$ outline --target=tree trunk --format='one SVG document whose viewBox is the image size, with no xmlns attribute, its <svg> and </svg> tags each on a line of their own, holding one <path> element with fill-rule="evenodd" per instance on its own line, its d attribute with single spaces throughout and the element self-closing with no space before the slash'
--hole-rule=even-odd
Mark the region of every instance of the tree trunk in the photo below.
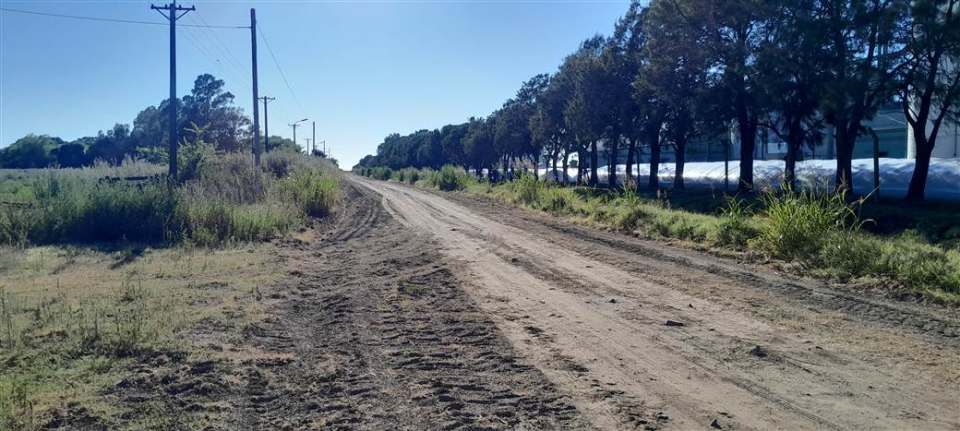
<svg viewBox="0 0 960 431">
<path fill-rule="evenodd" d="M 795 138 L 786 144 L 788 146 L 785 158 L 784 179 L 783 186 L 792 191 L 796 190 L 796 154 L 802 144 L 802 140 L 797 141 Z"/>
<path fill-rule="evenodd" d="M 633 165 L 636 159 L 636 146 L 637 140 L 634 138 L 630 138 L 628 146 L 628 151 L 627 156 L 625 173 L 626 175 L 626 182 L 636 184 L 635 179 L 633 175 Z"/>
<path fill-rule="evenodd" d="M 553 172 L 555 182 L 559 183 L 560 181 L 558 177 L 557 165 L 559 156 L 559 150 L 557 150 L 553 152 L 552 157 L 552 165 L 551 165 Z"/>
<path fill-rule="evenodd" d="M 651 145 L 650 166 L 649 180 L 648 184 L 651 189 L 655 190 L 659 189 L 659 169 L 661 150 L 659 139 L 659 131 L 656 136 L 649 136 Z"/>
<path fill-rule="evenodd" d="M 916 151 L 915 167 L 907 190 L 906 200 L 910 202 L 919 202 L 925 199 L 925 189 L 933 147 L 925 134 L 925 130 L 915 130 L 914 135 Z M 927 124 L 923 122 L 923 127 Z"/>
<path fill-rule="evenodd" d="M 598 160 L 597 143 L 595 139 L 591 143 L 590 155 L 591 163 L 590 170 L 591 168 L 590 185 L 596 187 L 598 184 Z"/>
<path fill-rule="evenodd" d="M 611 144 L 608 147 L 608 187 L 615 190 L 618 186 L 617 181 L 617 169 L 619 142 L 619 136 L 611 140 Z"/>
<path fill-rule="evenodd" d="M 675 167 L 675 175 L 673 187 L 674 189 L 681 190 L 685 188 L 683 174 L 684 170 L 685 158 L 686 137 L 678 141 L 675 146 L 675 156 L 676 160 Z"/>
<path fill-rule="evenodd" d="M 755 120 L 751 122 L 748 118 L 740 121 L 739 127 L 741 144 L 740 155 L 739 181 L 738 190 L 742 192 L 749 192 L 754 189 L 753 180 L 754 154 L 756 142 L 756 133 L 757 125 Z"/>
<path fill-rule="evenodd" d="M 845 127 L 838 127 L 836 143 L 837 149 L 837 165 L 835 181 L 837 191 L 852 194 L 854 190 L 852 180 L 852 158 L 853 148 L 856 137 L 856 133 L 848 133 Z"/>
<path fill-rule="evenodd" d="M 564 149 L 564 154 L 562 162 L 563 175 L 562 180 L 562 184 L 566 186 L 568 180 L 567 176 L 568 168 L 569 156 L 569 152 L 565 150 Z"/>
</svg>

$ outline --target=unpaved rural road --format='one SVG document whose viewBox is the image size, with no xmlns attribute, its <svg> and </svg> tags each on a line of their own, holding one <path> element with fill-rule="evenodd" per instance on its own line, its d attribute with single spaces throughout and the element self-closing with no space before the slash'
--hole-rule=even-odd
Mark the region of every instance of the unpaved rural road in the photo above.
<svg viewBox="0 0 960 431">
<path fill-rule="evenodd" d="M 493 363 L 481 367 L 484 379 L 530 397 L 552 400 L 550 409 L 507 416 L 511 421 L 490 421 L 486 426 L 524 426 L 530 428 L 667 429 L 960 429 L 960 321 L 954 311 L 925 309 L 831 289 L 815 281 L 791 279 L 763 269 L 664 244 L 578 227 L 503 205 L 462 195 L 433 193 L 398 184 L 347 176 L 356 197 L 379 200 L 387 212 L 376 216 L 356 216 L 357 229 L 375 237 L 384 226 L 398 223 L 407 235 L 418 235 L 417 250 L 438 248 L 434 267 L 448 269 L 452 288 L 464 291 L 471 308 L 463 318 L 484 322 L 481 332 L 506 339 L 503 353 L 538 372 L 518 375 L 513 383 L 499 378 Z M 409 241 L 364 251 L 362 246 L 350 250 L 354 255 L 374 252 L 380 256 L 403 252 Z M 478 404 L 496 402 L 494 394 L 480 390 Z M 387 270 L 379 276 L 395 284 L 404 276 Z M 464 375 L 480 371 L 462 368 Z"/>
</svg>

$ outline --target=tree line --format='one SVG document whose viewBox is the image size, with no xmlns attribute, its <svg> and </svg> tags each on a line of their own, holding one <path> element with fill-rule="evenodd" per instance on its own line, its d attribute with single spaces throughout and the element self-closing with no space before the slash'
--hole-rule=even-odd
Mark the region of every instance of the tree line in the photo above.
<svg viewBox="0 0 960 431">
<path fill-rule="evenodd" d="M 165 99 L 159 105 L 146 107 L 135 118 L 132 125 L 119 123 L 109 130 L 99 132 L 97 136 L 83 137 L 68 142 L 58 137 L 30 134 L 18 140 L 0 151 L 0 168 L 36 168 L 59 167 L 64 168 L 89 166 L 98 161 L 117 165 L 130 158 L 141 159 L 156 163 L 166 163 L 168 159 L 169 138 L 167 130 L 169 99 Z M 211 143 L 217 151 L 230 152 L 250 150 L 251 141 L 250 118 L 244 114 L 242 109 L 234 105 L 234 95 L 225 89 L 225 82 L 209 74 L 201 74 L 196 79 L 190 93 L 177 100 L 178 108 L 178 125 L 185 141 Z M 271 135 L 266 145 L 266 150 L 287 149 L 300 152 L 301 148 L 289 139 Z"/>
<path fill-rule="evenodd" d="M 945 122 L 960 119 L 960 0 L 651 0 L 647 6 L 634 0 L 608 36 L 597 35 L 582 42 L 577 50 L 565 58 L 555 73 L 537 75 L 522 84 L 516 94 L 490 115 L 432 130 L 421 130 L 408 135 L 391 134 L 378 146 L 376 154 L 363 157 L 357 167 L 434 167 L 452 163 L 480 172 L 505 172 L 545 161 L 548 166 L 563 165 L 563 179 L 573 154 L 578 162 L 577 181 L 597 185 L 601 156 L 608 166 L 618 166 L 621 151 L 626 150 L 626 184 L 640 184 L 632 170 L 643 151 L 650 159 L 649 187 L 659 188 L 658 171 L 662 151 L 673 151 L 676 166 L 674 188 L 683 188 L 683 168 L 689 144 L 700 139 L 725 140 L 733 129 L 740 142 L 739 190 L 752 191 L 754 153 L 759 133 L 771 133 L 786 144 L 784 179 L 788 185 L 796 181 L 795 165 L 803 147 L 817 144 L 829 130 L 837 154 L 835 181 L 839 189 L 852 193 L 852 160 L 857 139 L 874 133 L 866 126 L 883 104 L 899 103 L 916 142 L 916 163 L 907 194 L 908 200 L 922 200 L 935 141 Z M 616 170 L 609 169 L 608 186 L 619 185 Z"/>
</svg>

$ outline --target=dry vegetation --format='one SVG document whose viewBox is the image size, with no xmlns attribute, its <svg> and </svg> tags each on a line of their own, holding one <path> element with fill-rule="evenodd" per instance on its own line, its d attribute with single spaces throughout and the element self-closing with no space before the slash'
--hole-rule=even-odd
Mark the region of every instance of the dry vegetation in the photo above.
<svg viewBox="0 0 960 431">
<path fill-rule="evenodd" d="M 130 365 L 157 355 L 205 356 L 223 354 L 202 345 L 203 338 L 190 334 L 199 322 L 224 329 L 223 337 L 239 337 L 243 325 L 259 318 L 259 287 L 276 281 L 284 274 L 270 243 L 216 250 L 197 248 L 169 248 L 161 249 L 126 247 L 112 251 L 93 248 L 48 246 L 0 250 L 0 327 L 0 428 L 34 429 L 78 416 L 76 410 L 82 408 L 86 415 L 108 421 L 122 413 L 110 389 L 129 372 Z M 126 426 L 144 428 L 164 423 L 166 415 L 159 413 Z"/>
<path fill-rule="evenodd" d="M 168 406 L 140 403 L 135 414 L 125 412 L 117 386 L 148 363 L 176 358 L 169 363 L 196 362 L 210 357 L 228 361 L 244 353 L 224 351 L 222 342 L 242 337 L 241 329 L 260 319 L 262 287 L 278 281 L 285 273 L 272 239 L 288 235 L 294 230 L 330 213 L 339 200 L 339 174 L 334 166 L 321 159 L 277 151 L 265 156 L 262 168 L 256 168 L 248 155 L 218 154 L 195 149 L 178 187 L 171 189 L 161 174 L 163 167 L 132 161 L 118 167 L 100 166 L 78 169 L 0 171 L 0 273 L 0 429 L 37 429 L 64 425 L 140 429 L 163 429 L 204 426 L 202 418 L 184 418 Z"/>
</svg>

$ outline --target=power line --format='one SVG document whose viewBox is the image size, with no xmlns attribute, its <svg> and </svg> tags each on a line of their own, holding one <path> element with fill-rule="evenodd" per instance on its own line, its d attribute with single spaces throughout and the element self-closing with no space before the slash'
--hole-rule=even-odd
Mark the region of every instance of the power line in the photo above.
<svg viewBox="0 0 960 431">
<path fill-rule="evenodd" d="M 196 47 L 201 54 L 209 60 L 225 74 L 232 78 L 235 78 L 245 85 L 250 86 L 250 81 L 246 77 L 242 71 L 228 61 L 221 61 L 221 57 L 226 58 L 214 51 L 212 45 L 208 46 L 204 41 L 204 35 L 198 30 L 192 29 L 183 33 L 189 42 Z M 195 34 L 190 33 L 194 31 L 199 32 Z"/>
<path fill-rule="evenodd" d="M 306 110 L 296 95 L 288 81 L 264 33 L 261 26 L 258 25 L 258 28 L 260 36 L 268 50 L 272 59 L 280 74 L 282 79 L 295 102 L 301 110 L 301 113 L 305 114 Z"/>
<path fill-rule="evenodd" d="M 217 35 L 217 33 L 209 29 L 209 27 L 204 27 L 203 31 L 210 35 L 213 40 L 215 45 L 224 53 L 224 57 L 242 76 L 245 70 L 249 69 L 249 65 L 245 65 L 237 59 L 237 58 L 230 49 L 228 45 Z M 199 19 L 201 24 L 205 26 L 210 26 L 199 12 L 194 15 Z M 192 21 L 193 16 L 189 17 Z"/>
<path fill-rule="evenodd" d="M 25 10 L 0 7 L 0 11 L 27 14 L 52 17 L 72 19 L 92 21 L 108 22 L 134 24 L 167 26 L 168 23 L 111 18 L 72 15 L 51 13 Z M 225 29 L 249 29 L 249 26 L 204 25 L 192 24 L 181 24 L 182 27 L 189 27 Z"/>
</svg>

